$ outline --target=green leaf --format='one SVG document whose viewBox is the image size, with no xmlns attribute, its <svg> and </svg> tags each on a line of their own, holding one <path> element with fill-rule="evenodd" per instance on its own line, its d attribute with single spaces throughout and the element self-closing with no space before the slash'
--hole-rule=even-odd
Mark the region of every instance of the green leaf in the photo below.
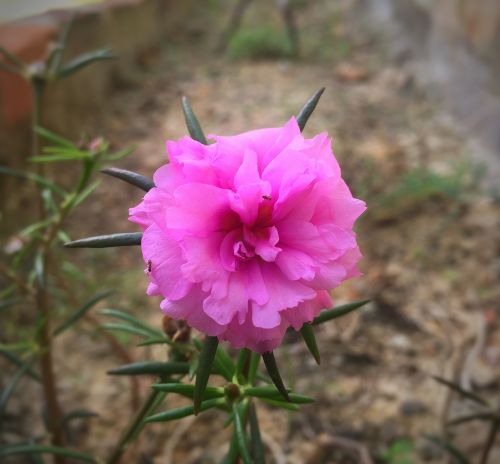
<svg viewBox="0 0 500 464">
<path fill-rule="evenodd" d="M 307 347 L 318 365 L 320 364 L 320 355 L 319 350 L 314 333 L 311 323 L 305 323 L 300 330 L 300 332 L 304 340 Z"/>
<path fill-rule="evenodd" d="M 117 161 L 122 159 L 128 156 L 135 151 L 137 147 L 135 144 L 131 146 L 123 149 L 111 154 L 108 154 L 102 158 L 106 161 Z"/>
<path fill-rule="evenodd" d="M 436 436 L 432 435 L 424 435 L 424 437 L 446 451 L 454 458 L 455 464 L 470 464 L 469 460 L 451 443 Z"/>
<path fill-rule="evenodd" d="M 226 380 L 231 381 L 235 372 L 235 366 L 233 361 L 225 349 L 220 345 L 218 345 L 214 361 L 214 365 L 221 374 Z"/>
<path fill-rule="evenodd" d="M 0 344 L 0 350 L 12 352 L 13 351 L 30 351 L 34 349 L 33 342 L 24 341 L 26 342 L 13 343 L 7 344 Z"/>
<path fill-rule="evenodd" d="M 14 392 L 17 386 L 20 381 L 30 368 L 29 363 L 24 363 L 22 367 L 17 371 L 7 384 L 2 390 L 0 394 L 0 424 L 3 420 L 3 417 L 5 412 L 8 401 Z"/>
<path fill-rule="evenodd" d="M 59 36 L 57 45 L 56 49 L 50 58 L 48 64 L 52 72 L 55 73 L 58 71 L 64 52 L 66 48 L 70 32 L 76 16 L 75 12 L 65 24 Z"/>
<path fill-rule="evenodd" d="M 97 463 L 97 461 L 89 454 L 71 450 L 70 449 L 52 446 L 25 444 L 21 444 L 19 445 L 12 445 L 2 446 L 0 449 L 0 458 L 16 455 L 37 454 L 49 454 L 56 455 L 92 463 Z"/>
<path fill-rule="evenodd" d="M 273 352 L 266 352 L 262 354 L 262 358 L 266 367 L 268 373 L 271 379 L 276 387 L 285 399 L 289 402 L 290 400 L 287 389 L 284 384 L 278 369 L 275 358 Z"/>
<path fill-rule="evenodd" d="M 90 153 L 86 151 L 83 151 L 73 147 L 48 146 L 43 148 L 43 153 L 47 155 L 60 155 L 71 159 L 90 158 Z"/>
<path fill-rule="evenodd" d="M 255 406 L 251 403 L 249 407 L 249 418 L 250 430 L 252 453 L 255 464 L 265 464 L 265 458 L 264 447 L 261 436 L 258 419 Z"/>
<path fill-rule="evenodd" d="M 161 344 L 166 344 L 170 346 L 174 345 L 174 343 L 169 339 L 165 337 L 154 337 L 145 340 L 137 344 L 138 347 L 142 347 Z"/>
<path fill-rule="evenodd" d="M 114 234 L 97 236 L 81 239 L 66 243 L 64 246 L 68 248 L 105 248 L 110 247 L 133 246 L 137 246 L 141 244 L 142 232 L 135 233 L 116 233 Z"/>
<path fill-rule="evenodd" d="M 159 384 L 154 384 L 150 387 L 156 390 L 169 393 L 176 393 L 192 399 L 194 396 L 195 386 L 191 384 L 173 383 L 161 383 Z M 203 400 L 213 399 L 218 398 L 224 397 L 224 389 L 215 387 L 206 387 L 203 398 Z"/>
<path fill-rule="evenodd" d="M 262 401 L 272 406 L 287 410 L 294 411 L 299 411 L 300 407 L 296 404 L 277 400 L 268 398 L 261 398 L 261 402 Z"/>
<path fill-rule="evenodd" d="M 445 379 L 438 376 L 432 376 L 432 378 L 441 384 L 449 388 L 464 397 L 475 402 L 484 406 L 489 406 L 487 401 L 484 400 L 480 397 L 474 394 L 473 392 L 465 390 L 455 383 Z"/>
<path fill-rule="evenodd" d="M 312 324 L 317 325 L 345 315 L 365 305 L 371 301 L 369 300 L 363 300 L 339 306 L 331 310 L 324 311 L 317 317 L 313 320 Z"/>
<path fill-rule="evenodd" d="M 238 443 L 236 432 L 234 429 L 231 439 L 229 449 L 227 454 L 221 462 L 221 464 L 235 464 L 237 461 L 239 452 Z"/>
<path fill-rule="evenodd" d="M 71 161 L 75 159 L 83 159 L 89 157 L 86 155 L 87 156 L 82 156 L 74 157 L 76 156 L 56 155 L 39 155 L 41 156 L 31 157 L 28 159 L 30 162 L 37 163 L 48 163 L 52 162 Z"/>
<path fill-rule="evenodd" d="M 31 172 L 26 172 L 2 166 L 0 166 L 0 173 L 1 173 L 29 180 L 37 184 L 38 186 L 46 188 L 64 198 L 66 196 L 66 192 L 58 186 L 43 177 Z"/>
<path fill-rule="evenodd" d="M 171 346 L 173 349 L 178 351 L 182 353 L 187 353 L 192 352 L 192 348 L 188 345 L 174 342 L 168 338 L 164 337 L 160 337 L 156 338 L 149 338 L 137 344 L 137 346 L 165 345 Z"/>
<path fill-rule="evenodd" d="M 36 134 L 42 138 L 56 145 L 70 149 L 76 149 L 76 146 L 70 141 L 42 127 L 38 126 L 35 129 Z"/>
<path fill-rule="evenodd" d="M 95 305 L 110 295 L 113 291 L 106 291 L 98 294 L 88 301 L 81 307 L 74 312 L 59 326 L 54 330 L 53 335 L 56 336 L 60 334 L 69 328 L 79 320 Z"/>
<path fill-rule="evenodd" d="M 136 327 L 142 329 L 146 332 L 148 332 L 150 336 L 157 337 L 163 337 L 163 341 L 165 339 L 162 332 L 153 328 L 147 324 L 141 321 L 135 317 L 123 311 L 114 309 L 110 309 L 106 308 L 99 311 L 99 313 L 105 316 L 111 317 L 125 321 L 130 323 Z"/>
<path fill-rule="evenodd" d="M 183 95 L 182 100 L 182 106 L 186 123 L 190 136 L 195 140 L 205 145 L 208 144 L 207 140 L 200 125 L 198 120 L 193 111 L 187 97 Z"/>
<path fill-rule="evenodd" d="M 188 377 L 188 378 L 190 381 L 194 379 L 198 368 L 199 362 L 199 357 L 195 357 L 194 359 L 191 359 L 189 368 Z"/>
<path fill-rule="evenodd" d="M 157 422 L 163 422 L 175 420 L 179 419 L 195 414 L 194 406 L 187 406 L 185 407 L 177 408 L 150 416 L 146 418 L 144 422 L 148 423 Z M 198 409 L 197 413 L 216 407 L 222 406 L 225 404 L 225 400 L 221 398 L 217 399 L 213 399 L 201 402 Z"/>
<path fill-rule="evenodd" d="M 298 124 L 301 131 L 305 128 L 306 123 L 316 107 L 325 89 L 324 87 L 316 92 L 306 103 L 300 111 L 296 118 Z"/>
<path fill-rule="evenodd" d="M 22 70 L 26 66 L 20 58 L 19 58 L 14 54 L 10 52 L 5 48 L 1 46 L 0 47 L 0 54 L 4 55 L 7 60 L 8 60 L 13 64 L 20 70 Z"/>
<path fill-rule="evenodd" d="M 40 229 L 45 227 L 53 222 L 55 218 L 53 217 L 46 218 L 48 219 L 31 224 L 19 232 L 19 236 L 20 235 L 25 237 L 30 235 Z"/>
<path fill-rule="evenodd" d="M 200 411 L 201 403 L 208 381 L 212 368 L 218 345 L 218 337 L 206 336 L 204 341 L 202 350 L 200 354 L 197 371 L 196 370 L 195 390 L 193 399 L 194 403 L 194 411 L 196 416 Z"/>
<path fill-rule="evenodd" d="M 275 388 L 271 386 L 264 386 L 262 387 L 248 387 L 244 389 L 244 395 L 251 396 L 261 398 L 266 398 L 276 400 L 282 400 L 282 393 Z M 291 403 L 300 404 L 309 404 L 315 402 L 314 398 L 308 396 L 292 393 L 288 393 Z"/>
<path fill-rule="evenodd" d="M 165 362 L 145 361 L 143 362 L 139 362 L 123 365 L 117 368 L 109 370 L 106 374 L 113 375 L 156 375 L 161 377 L 179 374 L 187 374 L 189 370 L 189 364 L 184 362 Z"/>
<path fill-rule="evenodd" d="M 135 186 L 147 192 L 155 186 L 154 182 L 150 179 L 137 173 L 123 169 L 113 168 L 105 168 L 101 170 L 101 172 L 110 176 L 117 178 Z"/>
<path fill-rule="evenodd" d="M 77 206 L 87 199 L 95 190 L 100 184 L 101 182 L 99 179 L 91 184 L 78 194 L 73 204 L 73 208 Z"/>
<path fill-rule="evenodd" d="M 98 326 L 104 330 L 113 331 L 124 332 L 146 338 L 150 337 L 150 333 L 144 330 L 137 327 L 126 324 L 120 323 L 105 323 Z"/>
<path fill-rule="evenodd" d="M 1 355 L 14 365 L 21 369 L 28 365 L 25 373 L 33 379 L 40 382 L 41 378 L 39 374 L 32 369 L 27 363 L 17 356 L 9 351 L 0 348 L 0 355 Z"/>
<path fill-rule="evenodd" d="M 259 367 L 261 357 L 259 353 L 253 352 L 251 354 L 248 376 L 248 381 L 250 385 L 253 385 L 255 381 L 257 375 L 258 365 Z"/>
<path fill-rule="evenodd" d="M 236 364 L 235 373 L 235 374 L 237 378 L 241 375 L 242 375 L 246 365 L 248 361 L 249 363 L 250 350 L 244 348 L 239 351 Z"/>
<path fill-rule="evenodd" d="M 249 452 L 247 447 L 246 438 L 243 422 L 237 403 L 233 403 L 232 407 L 233 415 L 234 419 L 233 420 L 234 425 L 237 439 L 239 453 L 242 459 L 244 464 L 250 464 L 251 462 Z"/>
<path fill-rule="evenodd" d="M 45 261 L 42 255 L 41 251 L 35 255 L 33 266 L 33 272 L 37 282 L 39 283 L 40 287 L 45 288 L 46 279 L 45 270 Z"/>
<path fill-rule="evenodd" d="M 82 54 L 61 67 L 57 72 L 57 78 L 65 78 L 71 75 L 89 65 L 95 62 L 105 60 L 115 59 L 116 55 L 112 53 L 110 49 L 102 49 Z"/>
</svg>

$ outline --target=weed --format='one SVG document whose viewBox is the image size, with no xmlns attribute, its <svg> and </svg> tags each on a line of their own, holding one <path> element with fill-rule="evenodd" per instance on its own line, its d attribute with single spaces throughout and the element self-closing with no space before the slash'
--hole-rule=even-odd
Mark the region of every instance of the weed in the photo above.
<svg viewBox="0 0 500 464">
<path fill-rule="evenodd" d="M 261 27 L 259 28 L 247 29 L 237 32 L 229 44 L 228 49 L 229 56 L 234 59 L 268 59 L 288 57 L 292 56 L 292 52 L 291 45 L 285 35 L 281 34 L 271 27 Z"/>
</svg>

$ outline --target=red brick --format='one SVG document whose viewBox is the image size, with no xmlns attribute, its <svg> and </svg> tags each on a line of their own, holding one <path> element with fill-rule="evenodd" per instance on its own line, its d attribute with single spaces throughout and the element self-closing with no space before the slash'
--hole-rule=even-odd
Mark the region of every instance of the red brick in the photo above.
<svg viewBox="0 0 500 464">
<path fill-rule="evenodd" d="M 46 55 L 49 46 L 56 36 L 57 28 L 54 24 L 22 23 L 12 23 L 0 25 L 0 45 L 26 62 L 31 63 L 43 59 Z M 4 71 L 0 71 L 0 97 L 2 114 L 1 119 L 7 127 L 11 127 L 30 118 L 33 104 L 29 86 L 21 77 Z"/>
</svg>

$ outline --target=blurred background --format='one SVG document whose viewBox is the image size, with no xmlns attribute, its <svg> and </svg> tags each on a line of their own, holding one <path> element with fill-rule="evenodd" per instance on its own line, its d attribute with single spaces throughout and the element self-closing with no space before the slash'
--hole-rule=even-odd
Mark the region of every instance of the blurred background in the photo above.
<svg viewBox="0 0 500 464">
<path fill-rule="evenodd" d="M 435 374 L 454 381 L 498 406 L 500 402 L 500 253 L 500 2 L 493 0 L 275 0 L 38 0 L 0 0 L 0 45 L 34 67 L 46 57 L 64 25 L 76 13 L 65 53 L 67 60 L 90 49 L 110 47 L 118 59 L 94 64 L 66 79 L 49 84 L 43 96 L 42 126 L 75 142 L 104 136 L 116 150 L 135 144 L 135 152 L 115 165 L 150 176 L 165 160 L 165 141 L 186 134 L 180 99 L 187 95 L 206 133 L 233 134 L 255 128 L 283 125 L 320 86 L 327 88 L 305 131 L 306 137 L 328 130 L 342 171 L 355 196 L 365 200 L 369 207 L 356 228 L 364 258 L 361 266 L 364 276 L 343 285 L 333 293 L 335 304 L 370 298 L 368 307 L 317 331 L 323 362 L 318 369 L 300 339 L 291 336 L 277 354 L 286 382 L 318 399 L 298 413 L 259 409 L 265 445 L 275 463 L 460 463 L 445 448 L 451 443 L 471 462 L 479 462 L 490 429 L 488 421 L 476 420 L 450 427 L 448 422 L 475 411 L 469 402 L 431 378 Z M 125 422 L 135 407 L 127 379 L 107 377 L 106 371 L 124 359 L 158 359 L 155 347 L 137 348 L 135 335 L 118 333 L 119 348 L 113 351 L 96 328 L 83 322 L 76 330 L 57 339 L 55 353 L 62 407 L 78 406 L 102 412 L 99 416 L 77 422 L 71 437 L 73 447 L 108 452 L 119 425 Z M 145 296 L 146 283 L 140 249 L 64 250 L 62 272 L 72 276 L 74 300 L 81 300 L 99 290 L 114 290 L 114 294 L 96 308 L 122 308 L 160 328 L 159 300 Z M 210 413 L 172 425 L 149 425 L 138 445 L 131 448 L 123 462 L 212 463 L 223 455 L 228 433 L 218 415 Z M 0 165 L 30 170 L 31 122 L 34 104 L 29 85 L 18 76 L 0 68 Z M 137 229 L 127 222 L 128 208 L 138 203 L 142 193 L 127 184 L 107 178 L 69 219 L 67 232 L 71 239 Z M 34 221 L 33 192 L 26 184 L 0 176 L 0 263 L 8 263 L 23 238 L 16 232 Z M 44 424 L 34 419 L 40 412 L 39 385 L 25 378 L 5 411 L 4 443 L 16 435 L 41 433 Z M 11 344 L 33 332 L 34 319 L 28 307 L 14 306 L 0 311 L 0 344 Z M 49 166 L 49 174 L 64 185 L 74 181 L 74 173 L 63 163 Z M 0 384 L 5 387 L 12 370 L 9 363 L 0 358 Z M 500 462 L 500 436 L 490 452 L 489 463 Z M 142 397 L 150 384 L 145 378 L 134 386 Z M 0 290 L 8 281 L 0 272 Z"/>
</svg>

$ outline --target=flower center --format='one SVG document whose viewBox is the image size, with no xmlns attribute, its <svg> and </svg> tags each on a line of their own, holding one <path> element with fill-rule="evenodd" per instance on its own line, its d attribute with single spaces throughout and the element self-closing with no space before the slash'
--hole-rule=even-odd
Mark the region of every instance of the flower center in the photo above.
<svg viewBox="0 0 500 464">
<path fill-rule="evenodd" d="M 249 247 L 245 242 L 240 240 L 240 241 L 235 242 L 233 246 L 233 250 L 235 257 L 241 260 L 246 260 L 255 256 L 255 252 L 252 246 Z"/>
</svg>

